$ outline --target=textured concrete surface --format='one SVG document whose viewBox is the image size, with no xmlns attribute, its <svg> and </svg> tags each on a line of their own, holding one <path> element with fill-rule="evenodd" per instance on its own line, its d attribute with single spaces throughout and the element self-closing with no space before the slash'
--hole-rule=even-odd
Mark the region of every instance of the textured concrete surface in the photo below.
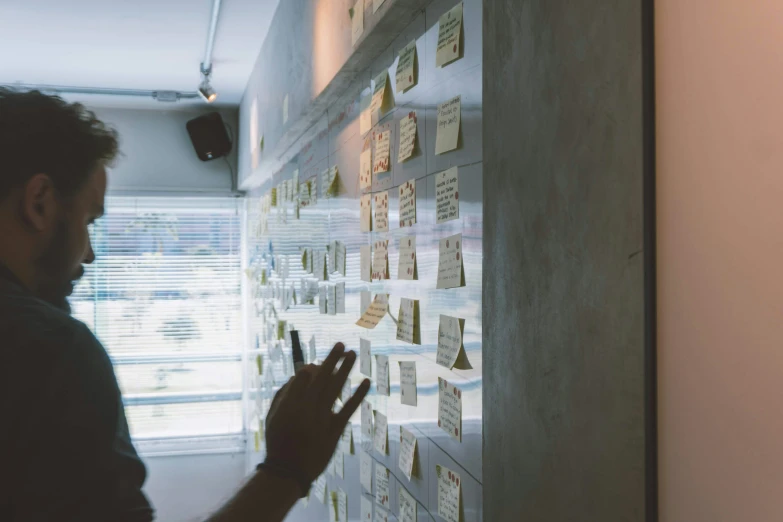
<svg viewBox="0 0 783 522">
<path fill-rule="evenodd" d="M 644 517 L 643 288 L 642 237 L 642 131 L 641 0 L 484 0 L 484 313 L 484 519 L 495 521 L 642 521 Z"/>
</svg>

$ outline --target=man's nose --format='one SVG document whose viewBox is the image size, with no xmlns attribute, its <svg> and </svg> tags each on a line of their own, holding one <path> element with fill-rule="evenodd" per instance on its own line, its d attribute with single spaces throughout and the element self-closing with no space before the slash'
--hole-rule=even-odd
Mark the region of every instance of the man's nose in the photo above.
<svg viewBox="0 0 783 522">
<path fill-rule="evenodd" d="M 94 262 L 95 258 L 95 256 L 90 239 L 88 239 L 88 242 L 86 255 L 83 261 L 84 264 L 90 264 Z"/>
</svg>

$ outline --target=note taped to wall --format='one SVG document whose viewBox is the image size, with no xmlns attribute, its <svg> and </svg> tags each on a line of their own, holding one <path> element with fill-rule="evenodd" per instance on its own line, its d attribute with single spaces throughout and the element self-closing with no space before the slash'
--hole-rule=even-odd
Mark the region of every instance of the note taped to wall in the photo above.
<svg viewBox="0 0 783 522">
<path fill-rule="evenodd" d="M 380 507 L 376 506 L 375 511 L 375 513 L 374 522 L 389 522 L 388 511 Z"/>
<path fill-rule="evenodd" d="M 380 355 L 376 355 L 376 362 L 377 382 L 376 386 L 378 394 L 384 396 L 390 396 L 390 385 L 389 364 L 389 360 L 388 356 Z"/>
<path fill-rule="evenodd" d="M 328 314 L 328 306 L 327 289 L 324 285 L 319 288 L 319 310 L 320 314 Z"/>
<path fill-rule="evenodd" d="M 365 452 L 361 452 L 360 457 L 360 480 L 363 490 L 368 493 L 372 493 L 373 460 L 370 455 Z"/>
<path fill-rule="evenodd" d="M 459 174 L 457 166 L 436 174 L 435 179 L 436 205 L 436 221 L 438 224 L 457 219 L 459 218 Z"/>
<path fill-rule="evenodd" d="M 461 478 L 459 474 L 440 465 L 436 465 L 436 475 L 438 479 L 438 514 L 448 522 L 461 522 Z"/>
<path fill-rule="evenodd" d="M 389 203 L 388 190 L 374 194 L 375 212 L 375 217 L 374 221 L 375 227 L 375 231 L 380 232 L 387 232 L 389 229 Z"/>
<path fill-rule="evenodd" d="M 366 194 L 361 196 L 360 201 L 360 232 L 372 232 L 372 194 Z"/>
<path fill-rule="evenodd" d="M 418 65 L 416 40 L 414 39 L 400 51 L 395 76 L 396 84 L 396 88 L 399 93 L 402 93 L 416 85 L 418 81 Z"/>
<path fill-rule="evenodd" d="M 323 504 L 327 503 L 326 502 L 326 496 L 327 486 L 326 477 L 322 474 L 316 481 L 313 487 L 314 491 L 314 495 L 317 500 Z"/>
<path fill-rule="evenodd" d="M 416 149 L 417 137 L 417 116 L 415 111 L 411 111 L 400 120 L 398 159 L 398 163 L 401 163 L 412 157 Z"/>
<path fill-rule="evenodd" d="M 330 258 L 334 258 L 334 263 L 333 272 L 337 272 L 344 276 L 346 275 L 346 262 L 347 258 L 346 247 L 344 243 L 340 241 L 334 241 L 332 244 L 332 248 L 330 252 Z"/>
<path fill-rule="evenodd" d="M 465 320 L 444 315 L 440 315 L 440 320 L 438 334 L 437 364 L 450 369 L 454 368 L 461 369 L 472 369 L 464 349 L 463 341 Z"/>
<path fill-rule="evenodd" d="M 384 280 L 389 279 L 388 247 L 388 240 L 375 241 L 373 248 L 372 279 L 375 280 Z"/>
<path fill-rule="evenodd" d="M 334 472 L 338 478 L 344 478 L 344 451 L 342 447 L 338 445 L 336 448 L 335 453 L 333 460 Z"/>
<path fill-rule="evenodd" d="M 454 385 L 439 377 L 439 395 L 438 418 L 438 426 L 445 431 L 452 437 L 461 442 L 462 440 L 462 413 L 461 390 Z"/>
<path fill-rule="evenodd" d="M 385 508 L 389 507 L 390 488 L 389 481 L 389 470 L 379 463 L 376 463 L 375 468 L 376 494 L 376 504 Z"/>
<path fill-rule="evenodd" d="M 342 314 L 346 313 L 345 302 L 346 296 L 345 289 L 346 285 L 344 281 L 336 285 L 335 298 L 336 296 L 336 306 L 335 304 L 337 314 Z"/>
<path fill-rule="evenodd" d="M 440 240 L 437 288 L 442 289 L 455 288 L 465 286 L 465 281 L 462 252 L 462 234 L 457 234 Z"/>
<path fill-rule="evenodd" d="M 400 228 L 413 226 L 417 222 L 416 215 L 416 183 L 414 179 L 413 181 L 409 181 L 399 186 L 399 224 Z"/>
<path fill-rule="evenodd" d="M 327 281 L 328 277 L 326 261 L 326 252 L 322 251 L 313 251 L 313 271 L 316 278 L 320 281 Z"/>
<path fill-rule="evenodd" d="M 400 238 L 398 269 L 398 280 L 418 280 L 417 264 L 416 259 L 416 240 L 415 236 L 408 236 Z"/>
<path fill-rule="evenodd" d="M 420 334 L 419 307 L 419 301 L 402 297 L 399 309 L 397 327 L 397 339 L 411 344 L 421 344 Z"/>
<path fill-rule="evenodd" d="M 374 419 L 375 419 L 374 437 L 373 440 L 374 449 L 384 456 L 388 454 L 388 428 L 387 417 L 383 414 L 376 410 Z"/>
<path fill-rule="evenodd" d="M 336 285 L 329 285 L 327 288 L 327 315 L 336 315 L 337 311 L 336 306 Z"/>
<path fill-rule="evenodd" d="M 417 389 L 416 366 L 416 362 L 399 362 L 400 370 L 401 402 L 402 404 L 412 406 L 417 406 Z"/>
<path fill-rule="evenodd" d="M 338 501 L 338 522 L 348 522 L 348 500 L 346 492 L 342 489 L 338 489 L 337 495 Z"/>
<path fill-rule="evenodd" d="M 368 440 L 372 440 L 373 438 L 374 427 L 373 420 L 373 410 L 371 404 L 364 400 L 361 407 L 362 433 L 363 437 Z"/>
<path fill-rule="evenodd" d="M 360 157 L 360 190 L 366 190 L 371 189 L 372 185 L 372 148 L 368 148 L 362 151 Z"/>
<path fill-rule="evenodd" d="M 373 174 L 375 175 L 391 171 L 390 170 L 390 154 L 391 132 L 392 131 L 388 130 L 374 134 L 375 153 L 373 165 Z"/>
<path fill-rule="evenodd" d="M 410 482 L 413 474 L 416 457 L 416 451 L 417 441 L 415 435 L 410 431 L 401 426 L 400 427 L 400 450 L 398 466 Z"/>
<path fill-rule="evenodd" d="M 360 361 L 360 373 L 368 377 L 372 378 L 372 364 L 371 345 L 371 341 L 364 339 L 360 339 L 360 351 L 359 355 Z"/>
<path fill-rule="evenodd" d="M 399 522 L 417 522 L 417 503 L 415 499 L 404 487 L 400 486 L 398 498 L 399 504 Z"/>
<path fill-rule="evenodd" d="M 373 501 L 364 496 L 361 496 L 361 512 L 360 516 L 362 522 L 373 522 Z"/>
<path fill-rule="evenodd" d="M 364 31 L 364 0 L 357 0 L 352 10 L 352 45 L 355 46 Z"/>
<path fill-rule="evenodd" d="M 438 41 L 436 53 L 436 66 L 441 67 L 454 61 L 461 57 L 461 37 L 463 21 L 463 4 L 461 2 L 442 16 L 439 21 Z"/>
<path fill-rule="evenodd" d="M 372 253 L 370 245 L 360 245 L 360 277 L 362 281 L 368 282 L 372 282 Z M 364 306 L 361 312 L 364 313 Z"/>
<path fill-rule="evenodd" d="M 353 429 L 351 423 L 347 424 L 342 436 L 340 442 L 343 452 L 352 455 L 354 454 L 353 433 Z M 349 398 L 350 396 L 350 385 L 349 387 Z M 345 402 L 342 403 L 345 404 Z"/>
<path fill-rule="evenodd" d="M 461 96 L 456 97 L 443 103 L 438 106 L 438 113 L 435 152 L 439 155 L 457 149 L 459 145 L 459 138 L 461 122 Z"/>
<path fill-rule="evenodd" d="M 373 93 L 370 108 L 371 115 L 376 115 L 380 118 L 394 107 L 390 92 L 388 70 L 384 69 L 379 75 L 374 78 L 374 82 Z"/>
</svg>

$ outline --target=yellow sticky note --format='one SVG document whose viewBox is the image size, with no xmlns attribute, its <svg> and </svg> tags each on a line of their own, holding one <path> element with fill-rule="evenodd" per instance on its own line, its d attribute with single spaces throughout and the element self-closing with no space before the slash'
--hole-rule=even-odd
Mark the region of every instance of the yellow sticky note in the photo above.
<svg viewBox="0 0 783 522">
<path fill-rule="evenodd" d="M 407 236 L 400 239 L 399 249 L 398 272 L 398 280 L 417 280 L 418 278 L 416 256 L 416 240 L 415 236 Z"/>
<path fill-rule="evenodd" d="M 436 203 L 436 222 L 439 224 L 459 218 L 459 176 L 458 167 L 454 167 L 436 174 L 435 179 Z"/>
<path fill-rule="evenodd" d="M 416 40 L 414 39 L 399 52 L 397 66 L 395 77 L 397 91 L 400 93 L 404 92 L 417 84 L 418 80 L 418 66 Z"/>
<path fill-rule="evenodd" d="M 360 189 L 364 190 L 372 188 L 372 149 L 369 145 L 365 150 L 363 150 L 360 156 L 360 171 L 359 175 L 360 179 Z"/>
<path fill-rule="evenodd" d="M 436 464 L 436 474 L 438 478 L 438 514 L 448 522 L 461 522 L 461 486 L 459 474 L 444 467 Z"/>
<path fill-rule="evenodd" d="M 388 294 L 377 294 L 368 308 L 364 312 L 359 320 L 356 324 L 361 327 L 368 329 L 374 329 L 381 321 L 387 313 L 388 307 Z"/>
<path fill-rule="evenodd" d="M 388 247 L 388 240 L 381 240 L 374 243 L 372 271 L 372 280 L 384 280 L 389 279 Z"/>
<path fill-rule="evenodd" d="M 419 318 L 419 301 L 402 297 L 400 304 L 397 326 L 397 339 L 411 344 L 421 344 Z"/>
<path fill-rule="evenodd" d="M 375 155 L 373 165 L 373 174 L 375 175 L 391 171 L 390 170 L 390 143 L 391 131 L 389 130 L 382 132 L 374 133 Z"/>
<path fill-rule="evenodd" d="M 461 2 L 442 16 L 439 21 L 438 41 L 436 53 L 436 66 L 441 67 L 450 63 L 461 57 L 461 35 L 463 20 L 463 4 Z"/>
<path fill-rule="evenodd" d="M 259 375 L 263 375 L 263 359 L 261 355 L 260 354 L 256 356 L 256 361 Z"/>
<path fill-rule="evenodd" d="M 376 504 L 385 508 L 388 508 L 390 504 L 389 470 L 380 464 L 376 463 L 375 470 L 376 492 Z"/>
<path fill-rule="evenodd" d="M 398 156 L 398 163 L 402 163 L 413 156 L 416 147 L 417 139 L 417 116 L 415 111 L 411 111 L 400 120 Z"/>
<path fill-rule="evenodd" d="M 440 240 L 437 288 L 442 289 L 455 288 L 465 286 L 465 280 L 463 264 L 462 247 L 462 234 L 457 234 Z"/>
<path fill-rule="evenodd" d="M 452 437 L 460 442 L 462 441 L 462 413 L 461 390 L 454 385 L 439 377 L 438 426 Z"/>
<path fill-rule="evenodd" d="M 394 105 L 391 96 L 389 86 L 389 79 L 388 70 L 384 69 L 379 75 L 375 77 L 372 97 L 370 107 L 371 115 L 381 117 L 392 109 Z"/>
<path fill-rule="evenodd" d="M 471 367 L 464 349 L 463 340 L 465 320 L 441 314 L 438 335 L 437 364 L 444 366 L 450 369 L 454 367 L 458 369 L 471 369 Z"/>
<path fill-rule="evenodd" d="M 416 454 L 417 441 L 415 435 L 410 431 L 401 426 L 400 427 L 400 451 L 398 465 L 401 470 L 410 482 L 413 473 Z"/>
<path fill-rule="evenodd" d="M 372 232 L 372 194 L 366 194 L 361 196 L 360 201 L 360 232 Z"/>
<path fill-rule="evenodd" d="M 459 145 L 459 135 L 461 123 L 461 97 L 458 96 L 448 101 L 443 103 L 438 106 L 438 113 L 435 152 L 441 154 L 457 149 Z"/>
<path fill-rule="evenodd" d="M 374 229 L 378 232 L 387 232 L 389 229 L 389 222 L 388 218 L 389 212 L 389 202 L 388 191 L 375 193 L 374 198 L 375 207 L 374 205 Z"/>
<path fill-rule="evenodd" d="M 415 499 L 404 487 L 400 487 L 398 496 L 399 504 L 399 522 L 417 522 L 417 503 Z"/>
</svg>

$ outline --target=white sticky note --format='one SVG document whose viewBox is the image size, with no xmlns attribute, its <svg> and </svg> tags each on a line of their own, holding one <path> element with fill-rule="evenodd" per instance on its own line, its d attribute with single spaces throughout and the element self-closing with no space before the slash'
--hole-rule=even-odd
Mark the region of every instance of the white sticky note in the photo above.
<svg viewBox="0 0 783 522">
<path fill-rule="evenodd" d="M 393 106 L 391 98 L 389 93 L 390 89 L 388 88 L 389 84 L 388 70 L 384 69 L 379 75 L 374 78 L 374 85 L 370 108 L 371 115 L 378 115 L 379 117 L 388 112 Z"/>
<path fill-rule="evenodd" d="M 400 425 L 400 451 L 398 465 L 400 469 L 410 482 L 413 473 L 417 442 L 415 435 Z"/>
<path fill-rule="evenodd" d="M 372 232 L 372 194 L 366 194 L 361 196 L 360 201 L 360 232 Z"/>
<path fill-rule="evenodd" d="M 373 0 L 373 13 L 375 13 L 378 11 L 385 1 L 386 0 Z"/>
<path fill-rule="evenodd" d="M 327 274 L 326 257 L 326 253 L 323 251 L 313 251 L 313 268 L 315 277 L 320 281 L 324 281 L 328 280 Z"/>
<path fill-rule="evenodd" d="M 375 424 L 373 442 L 374 449 L 383 455 L 388 455 L 388 428 L 387 417 L 383 414 L 376 410 L 374 418 Z"/>
<path fill-rule="evenodd" d="M 351 383 L 349 378 L 344 384 L 341 391 L 340 397 L 340 401 L 345 405 L 352 395 L 352 388 Z M 351 427 L 350 422 L 346 427 L 346 432 L 350 431 Z M 345 437 L 345 432 L 344 435 Z"/>
<path fill-rule="evenodd" d="M 398 496 L 399 506 L 399 522 L 417 522 L 417 503 L 415 499 L 404 487 L 400 487 Z"/>
<path fill-rule="evenodd" d="M 323 504 L 327 503 L 326 502 L 326 496 L 327 484 L 326 477 L 322 474 L 316 481 L 313 487 L 314 495 L 317 500 Z"/>
<path fill-rule="evenodd" d="M 364 30 L 364 0 L 357 0 L 353 7 L 352 24 L 352 45 L 355 46 L 357 42 L 362 35 Z"/>
<path fill-rule="evenodd" d="M 319 308 L 320 314 L 327 314 L 328 310 L 327 297 L 327 289 L 324 285 L 319 288 Z"/>
<path fill-rule="evenodd" d="M 389 229 L 389 222 L 388 218 L 389 212 L 389 203 L 388 190 L 374 194 L 375 212 L 375 218 L 374 222 L 375 226 L 375 231 L 380 232 L 387 232 Z"/>
<path fill-rule="evenodd" d="M 436 220 L 438 224 L 453 220 L 459 218 L 459 175 L 457 166 L 436 174 L 435 179 L 436 203 Z"/>
<path fill-rule="evenodd" d="M 399 142 L 398 155 L 398 163 L 401 163 L 412 157 L 415 149 L 417 138 L 417 117 L 415 111 L 411 111 L 400 120 Z"/>
<path fill-rule="evenodd" d="M 360 339 L 360 372 L 364 375 L 371 378 L 372 376 L 372 367 L 371 344 L 369 340 L 364 339 Z"/>
<path fill-rule="evenodd" d="M 390 488 L 389 481 L 389 470 L 380 464 L 376 462 L 375 467 L 376 495 L 376 504 L 385 508 L 389 507 Z"/>
<path fill-rule="evenodd" d="M 438 334 L 438 345 L 436 363 L 451 369 L 452 369 L 460 358 L 465 358 L 463 343 L 464 319 L 456 318 L 444 315 L 440 315 L 440 320 Z"/>
<path fill-rule="evenodd" d="M 388 240 L 375 241 L 373 248 L 372 279 L 375 280 L 382 280 L 389 279 L 388 248 Z"/>
<path fill-rule="evenodd" d="M 335 307 L 338 314 L 342 314 L 346 313 L 345 301 L 346 297 L 346 292 L 345 290 L 346 286 L 344 282 L 341 282 L 336 285 L 335 295 L 336 299 L 336 303 Z"/>
<path fill-rule="evenodd" d="M 365 311 L 357 322 L 356 324 L 361 327 L 368 329 L 373 329 L 381 322 L 388 312 L 388 294 L 377 294 L 370 305 Z"/>
<path fill-rule="evenodd" d="M 346 427 L 341 438 L 340 443 L 344 453 L 350 455 L 354 454 L 353 433 L 353 429 L 351 424 L 349 423 Z M 349 399 L 350 397 L 350 386 L 348 387 L 349 393 Z M 345 404 L 344 400 L 342 404 Z"/>
<path fill-rule="evenodd" d="M 459 142 L 459 134 L 461 122 L 461 97 L 458 96 L 438 106 L 438 113 L 435 152 L 441 154 L 457 149 Z"/>
<path fill-rule="evenodd" d="M 348 500 L 346 492 L 342 489 L 338 489 L 337 495 L 338 501 L 338 510 L 337 510 L 339 522 L 348 522 Z"/>
<path fill-rule="evenodd" d="M 290 95 L 286 94 L 283 101 L 283 124 L 286 124 L 289 118 L 289 96 Z"/>
<path fill-rule="evenodd" d="M 321 175 L 321 193 L 322 197 L 327 198 L 333 197 L 338 194 L 339 182 L 338 184 L 339 171 L 337 167 L 333 166 L 323 171 Z"/>
<path fill-rule="evenodd" d="M 388 356 L 378 355 L 376 357 L 376 364 L 377 376 L 376 381 L 377 391 L 379 395 L 390 396 L 389 360 Z"/>
<path fill-rule="evenodd" d="M 462 252 L 462 234 L 457 234 L 440 240 L 437 288 L 442 289 L 455 288 L 465 286 Z"/>
<path fill-rule="evenodd" d="M 437 464 L 436 467 L 436 472 L 438 479 L 438 514 L 448 522 L 460 522 L 460 510 L 461 488 L 460 477 L 457 473 Z"/>
<path fill-rule="evenodd" d="M 374 520 L 374 522 L 388 522 L 388 511 L 380 507 L 376 506 Z"/>
<path fill-rule="evenodd" d="M 391 130 L 378 133 L 374 138 L 375 152 L 373 164 L 373 174 L 377 174 L 389 172 L 391 164 L 390 163 L 390 146 Z"/>
<path fill-rule="evenodd" d="M 360 315 L 363 315 L 370 305 L 371 303 L 371 293 L 368 291 L 360 291 Z M 369 276 L 369 268 L 368 270 L 368 278 Z M 368 258 L 369 260 L 369 255 Z"/>
<path fill-rule="evenodd" d="M 361 512 L 360 516 L 362 522 L 373 522 L 373 502 L 368 498 L 362 495 L 361 498 Z"/>
<path fill-rule="evenodd" d="M 398 280 L 417 280 L 418 278 L 416 258 L 416 240 L 415 236 L 408 236 L 400 238 L 398 269 Z"/>
<path fill-rule="evenodd" d="M 399 186 L 399 224 L 400 228 L 409 227 L 417 222 L 416 215 L 416 182 L 415 181 L 409 181 Z"/>
<path fill-rule="evenodd" d="M 454 438 L 461 442 L 462 434 L 462 413 L 461 390 L 454 385 L 447 382 L 445 379 L 439 378 L 439 395 L 438 418 L 438 426 Z"/>
<path fill-rule="evenodd" d="M 370 455 L 365 452 L 360 452 L 360 480 L 363 490 L 369 493 L 372 493 L 373 460 Z"/>
<path fill-rule="evenodd" d="M 372 439 L 374 431 L 373 418 L 373 410 L 371 404 L 364 400 L 361 406 L 362 434 L 365 438 Z"/>
<path fill-rule="evenodd" d="M 336 304 L 337 299 L 336 296 L 336 285 L 329 285 L 327 288 L 327 315 L 336 315 L 337 311 Z"/>
<path fill-rule="evenodd" d="M 406 298 L 402 298 L 400 304 L 397 326 L 397 339 L 412 344 L 421 344 L 420 337 L 418 301 Z"/>
<path fill-rule="evenodd" d="M 439 21 L 438 41 L 436 53 L 436 66 L 441 67 L 454 61 L 460 57 L 461 51 L 461 34 L 463 18 L 463 4 L 461 2 L 442 16 Z"/>
<path fill-rule="evenodd" d="M 360 275 L 362 281 L 371 282 L 372 280 L 372 251 L 370 245 L 360 245 Z"/>
<path fill-rule="evenodd" d="M 346 247 L 344 243 L 340 241 L 333 241 L 333 249 L 334 267 L 334 271 L 339 273 L 344 276 L 346 275 L 346 255 L 347 257 Z"/>
<path fill-rule="evenodd" d="M 360 189 L 365 190 L 372 188 L 372 148 L 368 148 L 360 153 Z"/>
<path fill-rule="evenodd" d="M 417 406 L 417 389 L 416 366 L 416 362 L 400 362 L 401 404 L 412 406 Z"/>
<path fill-rule="evenodd" d="M 344 450 L 339 444 L 336 448 L 335 453 L 333 459 L 334 473 L 340 478 L 344 478 Z"/>
<path fill-rule="evenodd" d="M 404 92 L 417 84 L 417 53 L 416 40 L 414 39 L 400 51 L 395 76 L 396 88 L 399 93 Z"/>
</svg>

